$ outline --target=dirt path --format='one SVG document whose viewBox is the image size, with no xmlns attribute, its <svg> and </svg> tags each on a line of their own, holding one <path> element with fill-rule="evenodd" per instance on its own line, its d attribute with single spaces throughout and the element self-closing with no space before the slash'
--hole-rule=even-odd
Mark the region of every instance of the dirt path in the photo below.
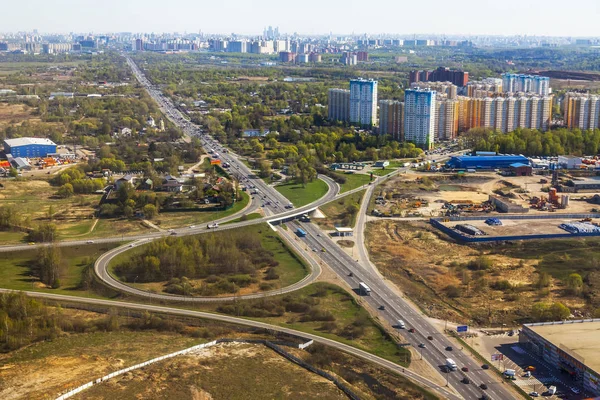
<svg viewBox="0 0 600 400">
<path fill-rule="evenodd" d="M 203 154 L 205 155 L 201 155 L 200 160 L 199 162 L 188 168 L 185 172 L 185 173 L 190 174 L 194 172 L 192 171 L 198 167 L 198 166 L 202 165 L 205 159 L 210 157 L 209 155 Z"/>
</svg>

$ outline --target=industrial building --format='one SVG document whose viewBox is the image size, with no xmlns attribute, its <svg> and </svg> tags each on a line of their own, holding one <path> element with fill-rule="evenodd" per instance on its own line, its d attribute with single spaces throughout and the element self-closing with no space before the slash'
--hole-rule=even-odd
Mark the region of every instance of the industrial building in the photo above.
<svg viewBox="0 0 600 400">
<path fill-rule="evenodd" d="M 582 387 L 588 396 L 600 396 L 600 342 L 598 338 L 600 331 L 600 319 L 592 320 L 563 321 L 543 323 L 525 324 L 519 333 L 519 343 L 530 352 L 544 360 L 564 374 L 563 382 L 569 385 Z"/>
<path fill-rule="evenodd" d="M 14 157 L 45 157 L 49 154 L 56 153 L 57 147 L 55 143 L 48 139 L 44 138 L 18 138 L 14 139 L 4 139 L 4 150 L 5 154 L 10 154 Z"/>
<path fill-rule="evenodd" d="M 454 156 L 446 163 L 446 167 L 453 169 L 506 169 L 510 168 L 511 164 L 520 164 L 529 165 L 529 161 L 527 157 L 520 155 L 496 155 L 494 156 Z"/>
</svg>

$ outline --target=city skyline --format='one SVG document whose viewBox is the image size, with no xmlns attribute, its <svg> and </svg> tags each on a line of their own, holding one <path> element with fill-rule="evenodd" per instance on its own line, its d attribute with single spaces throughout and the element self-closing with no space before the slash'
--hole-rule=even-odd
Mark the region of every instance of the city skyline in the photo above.
<svg viewBox="0 0 600 400">
<path fill-rule="evenodd" d="M 473 0 L 464 0 L 450 7 L 447 2 L 432 0 L 425 15 L 419 4 L 399 4 L 390 0 L 377 0 L 368 5 L 373 10 L 389 10 L 383 13 L 375 12 L 371 19 L 362 19 L 360 24 L 351 25 L 347 22 L 364 10 L 361 4 L 353 0 L 349 2 L 332 1 L 325 3 L 309 0 L 303 3 L 303 7 L 294 9 L 294 19 L 284 18 L 287 10 L 274 0 L 263 0 L 259 3 L 234 0 L 227 3 L 198 4 L 189 0 L 179 0 L 169 3 L 169 7 L 155 0 L 129 0 L 125 3 L 114 0 L 108 0 L 100 7 L 90 1 L 58 0 L 51 2 L 31 0 L 26 8 L 15 2 L 4 6 L 2 32 L 34 31 L 53 33 L 80 32 L 110 33 L 115 32 L 202 32 L 220 34 L 260 35 L 266 26 L 278 26 L 281 33 L 290 34 L 295 32 L 308 35 L 329 34 L 400 34 L 404 35 L 423 34 L 512 36 L 517 35 L 565 37 L 594 37 L 599 35 L 594 23 L 600 15 L 600 4 L 593 0 L 579 0 L 576 7 L 565 7 L 556 0 L 547 1 L 533 0 L 526 5 L 515 0 L 486 4 Z M 516 17 L 515 10 L 521 10 L 523 18 Z M 526 17 L 534 12 L 535 18 Z M 572 24 L 563 21 L 578 21 Z"/>
</svg>

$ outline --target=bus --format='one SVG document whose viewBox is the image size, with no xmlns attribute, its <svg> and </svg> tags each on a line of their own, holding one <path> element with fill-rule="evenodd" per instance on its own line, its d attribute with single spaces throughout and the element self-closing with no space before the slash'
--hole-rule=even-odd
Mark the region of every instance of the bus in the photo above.
<svg viewBox="0 0 600 400">
<path fill-rule="evenodd" d="M 370 295 L 371 290 L 364 282 L 360 282 L 359 285 L 359 294 L 367 296 Z"/>
<path fill-rule="evenodd" d="M 301 228 L 297 228 L 296 234 L 298 235 L 296 236 L 302 237 L 306 237 L 307 233 L 302 229 Z"/>
</svg>

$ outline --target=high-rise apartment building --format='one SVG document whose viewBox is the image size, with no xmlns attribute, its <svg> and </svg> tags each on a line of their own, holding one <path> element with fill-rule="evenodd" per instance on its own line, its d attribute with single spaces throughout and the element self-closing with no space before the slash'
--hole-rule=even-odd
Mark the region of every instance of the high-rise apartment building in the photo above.
<svg viewBox="0 0 600 400">
<path fill-rule="evenodd" d="M 371 127 L 376 125 L 377 117 L 377 81 L 361 79 L 350 80 L 350 123 L 358 125 L 362 127 Z"/>
<path fill-rule="evenodd" d="M 570 129 L 578 128 L 582 130 L 593 129 L 600 128 L 600 96 L 571 92 L 567 92 L 564 97 L 563 103 L 564 119 L 566 126 Z"/>
<path fill-rule="evenodd" d="M 381 100 L 379 103 L 379 133 L 383 135 L 390 135 L 395 140 L 400 141 L 404 141 L 404 103 L 396 100 Z"/>
<path fill-rule="evenodd" d="M 502 75 L 502 83 L 503 91 L 508 93 L 513 92 L 535 93 L 542 96 L 546 96 L 550 94 L 550 79 L 547 77 L 530 75 L 506 73 Z"/>
<path fill-rule="evenodd" d="M 458 101 L 458 131 L 463 132 L 473 128 L 483 127 L 493 129 L 504 133 L 511 132 L 519 128 L 536 129 L 542 131 L 548 130 L 550 125 L 552 106 L 552 96 L 529 95 L 516 96 L 501 96 L 481 98 L 474 98 L 459 96 Z"/>
<path fill-rule="evenodd" d="M 459 124 L 459 104 L 458 100 L 454 99 L 445 98 L 441 96 L 437 96 L 435 103 L 435 127 L 434 134 L 435 140 L 442 141 L 447 140 L 451 140 L 457 137 Z"/>
<path fill-rule="evenodd" d="M 469 97 L 474 97 L 481 98 L 490 97 L 495 94 L 501 93 L 503 92 L 502 79 L 498 78 L 486 78 L 480 81 L 468 81 L 466 88 L 467 90 L 466 95 Z"/>
<path fill-rule="evenodd" d="M 413 88 L 428 89 L 435 90 L 439 94 L 445 94 L 447 98 L 451 99 L 455 99 L 458 94 L 458 87 L 450 82 L 424 82 L 418 81 L 420 82 L 415 82 L 411 83 L 410 87 Z"/>
<path fill-rule="evenodd" d="M 420 82 L 418 81 L 435 82 L 444 82 L 448 81 L 457 86 L 466 86 L 469 80 L 469 76 L 468 72 L 458 70 L 454 70 L 444 67 L 439 67 L 435 70 L 431 71 L 411 71 L 409 77 L 409 83 Z"/>
<path fill-rule="evenodd" d="M 410 89 L 405 91 L 404 124 L 404 134 L 405 140 L 413 142 L 418 146 L 425 149 L 429 149 L 433 147 L 435 136 L 436 97 L 436 92 L 431 90 Z"/>
<path fill-rule="evenodd" d="M 238 53 L 246 53 L 248 50 L 247 45 L 248 47 L 248 45 L 247 41 L 243 40 L 237 40 L 233 41 L 230 41 L 227 47 L 227 52 Z"/>
<path fill-rule="evenodd" d="M 329 120 L 334 121 L 341 121 L 345 122 L 349 121 L 350 99 L 350 90 L 342 89 L 329 89 L 328 94 L 328 116 Z"/>
</svg>

